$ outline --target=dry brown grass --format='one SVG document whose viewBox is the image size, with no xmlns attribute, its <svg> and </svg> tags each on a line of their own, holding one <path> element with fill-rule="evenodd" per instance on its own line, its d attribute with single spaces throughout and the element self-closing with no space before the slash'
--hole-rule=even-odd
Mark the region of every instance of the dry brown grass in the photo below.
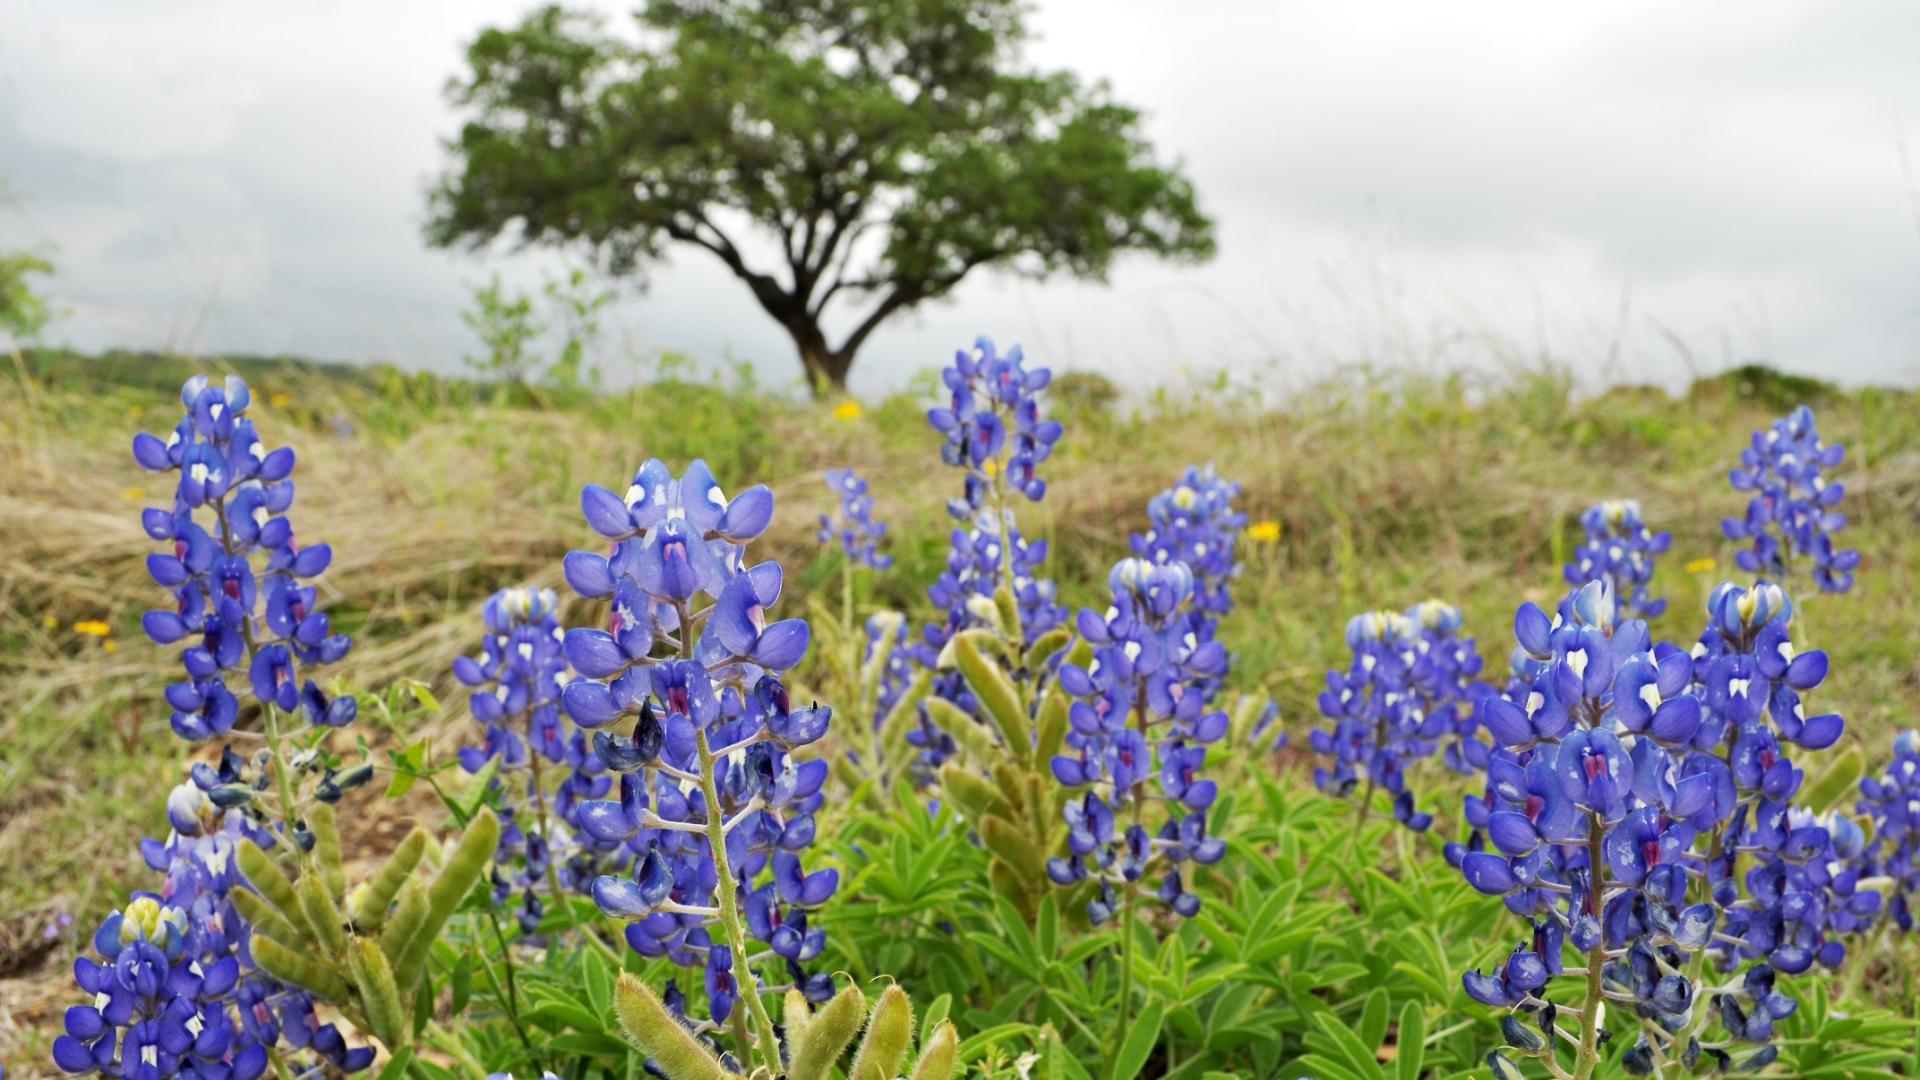
<svg viewBox="0 0 1920 1080">
<path fill-rule="evenodd" d="M 1275 692 L 1296 732 L 1312 722 L 1312 695 L 1353 610 L 1442 595 L 1462 605 L 1495 665 L 1505 656 L 1507 621 L 1520 598 L 1550 600 L 1578 510 L 1602 496 L 1634 495 L 1677 539 L 1659 583 L 1675 604 L 1656 632 L 1690 638 L 1709 575 L 1687 576 L 1680 565 L 1706 555 L 1733 569 L 1717 520 L 1742 506 L 1723 480 L 1748 431 L 1766 422 L 1779 403 L 1724 392 L 1681 401 L 1635 392 L 1579 401 L 1550 374 L 1486 383 L 1342 379 L 1270 411 L 1218 395 L 1160 404 L 1128 416 L 1091 411 L 1072 416 L 1044 505 L 1027 510 L 1027 529 L 1054 541 L 1053 568 L 1070 600 L 1089 600 L 1152 496 L 1187 463 L 1210 460 L 1247 489 L 1241 503 L 1257 518 L 1282 522 L 1282 543 L 1250 551 L 1239 614 L 1227 626 L 1245 684 Z M 358 642 L 337 676 L 357 688 L 419 677 L 443 692 L 448 711 L 427 734 L 449 747 L 468 733 L 447 669 L 474 642 L 480 601 L 510 583 L 561 587 L 560 556 L 595 540 L 578 520 L 576 490 L 588 480 L 617 485 L 644 456 L 713 458 L 724 485 L 770 482 L 782 511 L 762 554 L 787 562 L 794 603 L 838 578 L 812 561 L 814 518 L 830 501 L 819 471 L 851 463 L 866 472 L 896 533 L 900 567 L 876 585 L 876 601 L 915 607 L 942 558 L 952 484 L 913 401 L 884 402 L 850 423 L 812 406 L 669 385 L 545 410 L 449 399 L 446 389 L 378 394 L 314 377 L 257 389 L 256 420 L 269 444 L 299 447 L 297 522 L 303 540 L 331 542 L 336 557 L 322 584 L 326 602 Z M 38 387 L 32 392 L 0 391 L 0 863 L 0 911 L 72 913 L 76 929 L 92 925 L 121 890 L 144 881 L 131 844 L 160 827 L 161 801 L 188 750 L 169 734 L 161 692 L 177 661 L 139 635 L 138 616 L 154 602 L 137 510 L 165 494 L 131 464 L 126 441 L 135 426 L 158 431 L 171 422 L 170 403 L 122 386 Z M 1822 402 L 1822 429 L 1854 451 L 1844 475 L 1866 566 L 1855 594 L 1808 604 L 1809 633 L 1835 656 L 1830 698 L 1878 748 L 1888 730 L 1914 724 L 1919 698 L 1920 411 L 1908 394 L 1867 393 Z M 0 982 L 0 1058 L 44 1050 L 44 1039 L 9 1037 L 7 1013 L 42 1023 L 65 991 L 56 964 L 50 982 Z M 113 651 L 71 629 L 87 618 L 111 625 Z"/>
</svg>

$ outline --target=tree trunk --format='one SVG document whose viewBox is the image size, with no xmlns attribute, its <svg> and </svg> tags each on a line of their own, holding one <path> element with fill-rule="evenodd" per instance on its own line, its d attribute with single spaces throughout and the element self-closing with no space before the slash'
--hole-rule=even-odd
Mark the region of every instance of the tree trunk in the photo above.
<svg viewBox="0 0 1920 1080">
<path fill-rule="evenodd" d="M 786 323 L 786 327 L 796 346 L 811 393 L 815 400 L 821 400 L 845 392 L 847 376 L 854 356 L 849 348 L 835 349 L 828 344 L 824 332 L 815 321 L 804 318 Z"/>
</svg>

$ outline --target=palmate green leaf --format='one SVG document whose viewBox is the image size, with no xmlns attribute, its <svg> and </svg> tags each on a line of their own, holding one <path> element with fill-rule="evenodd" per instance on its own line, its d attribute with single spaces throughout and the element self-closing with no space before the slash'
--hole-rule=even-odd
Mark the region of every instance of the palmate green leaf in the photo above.
<svg viewBox="0 0 1920 1080">
<path fill-rule="evenodd" d="M 989 1027 L 962 1041 L 959 1046 L 957 1060 L 964 1063 L 976 1060 L 983 1056 L 991 1049 L 1019 1036 L 1037 1030 L 1030 1024 L 1011 1022 Z"/>
<path fill-rule="evenodd" d="M 1369 970 L 1365 965 L 1352 962 L 1334 962 L 1298 972 L 1292 978 L 1292 984 L 1298 992 L 1304 993 L 1311 990 L 1350 981 L 1367 975 Z"/>
<path fill-rule="evenodd" d="M 1370 1080 L 1384 1080 L 1384 1074 L 1378 1063 L 1375 1049 L 1331 1012 L 1323 1011 L 1314 1014 L 1312 1020 L 1318 1032 L 1307 1035 L 1308 1045 L 1333 1056 L 1341 1061 L 1357 1075 Z"/>
<path fill-rule="evenodd" d="M 1029 962 L 1029 956 L 1014 946 L 998 938 L 984 934 L 973 943 L 992 955 L 1013 970 L 1024 970 Z"/>
<path fill-rule="evenodd" d="M 1261 991 L 1258 986 L 1250 982 L 1234 982 L 1226 987 L 1213 1001 L 1207 1017 L 1207 1027 L 1210 1032 L 1222 1029 L 1238 1021 L 1246 1015 Z"/>
<path fill-rule="evenodd" d="M 629 1056 L 629 1049 L 626 1043 L 615 1037 L 590 1031 L 571 1031 L 548 1039 L 543 1045 L 548 1049 L 595 1058 L 622 1059 Z"/>
<path fill-rule="evenodd" d="M 1281 1029 L 1276 1023 L 1250 1023 L 1225 1027 L 1209 1033 L 1207 1043 L 1209 1049 L 1225 1052 L 1252 1045 L 1257 1045 L 1278 1041 Z"/>
<path fill-rule="evenodd" d="M 920 1038 L 923 1043 L 929 1038 L 940 1023 L 948 1019 L 951 1010 L 953 999 L 952 995 L 943 993 L 937 996 L 926 1009 L 921 1018 L 920 1025 Z"/>
<path fill-rule="evenodd" d="M 413 1050 L 411 1046 L 403 1046 L 391 1056 L 386 1064 L 377 1075 L 376 1080 L 399 1080 L 406 1075 L 413 1058 Z"/>
<path fill-rule="evenodd" d="M 1359 1072 L 1338 1061 L 1317 1053 L 1310 1053 L 1298 1059 L 1293 1066 L 1299 1075 L 1310 1076 L 1318 1080 L 1371 1080 L 1376 1074 Z"/>
<path fill-rule="evenodd" d="M 550 999 L 522 1010 L 522 1015 L 527 1019 L 549 1027 L 548 1022 L 581 1031 L 593 1032 L 603 1030 L 606 1025 L 605 1014 L 595 1012 L 571 1000 Z"/>
<path fill-rule="evenodd" d="M 604 1016 L 609 1014 L 613 1007 L 616 973 L 604 955 L 598 949 L 587 949 L 582 952 L 581 975 L 591 1008 L 597 1015 Z"/>
<path fill-rule="evenodd" d="M 1045 1080 L 1092 1080 L 1091 1074 L 1076 1055 L 1063 1042 L 1056 1031 L 1048 1030 L 1040 1076 Z"/>
<path fill-rule="evenodd" d="M 1375 988 L 1363 1001 L 1361 1016 L 1358 1025 L 1352 1029 L 1362 1044 L 1377 1048 L 1383 1044 L 1387 1029 L 1389 1000 L 1384 988 Z"/>
<path fill-rule="evenodd" d="M 1435 971 L 1447 971 L 1444 967 L 1430 967 L 1404 961 L 1395 964 L 1393 970 L 1403 975 L 1413 982 L 1429 997 L 1436 1000 L 1447 1000 L 1451 996 L 1449 987 L 1442 981 Z"/>
<path fill-rule="evenodd" d="M 1159 1001 L 1148 1002 L 1131 1026 L 1113 1062 L 1111 1080 L 1133 1080 L 1144 1066 L 1158 1042 L 1163 1025 L 1164 1009 Z"/>
<path fill-rule="evenodd" d="M 1423 1011 L 1419 1002 L 1410 1000 L 1402 1007 L 1396 1037 L 1396 1056 L 1394 1062 L 1396 1080 L 1419 1080 L 1424 1061 L 1425 1024 Z"/>
<path fill-rule="evenodd" d="M 987 1029 L 1024 1018 L 1030 1002 L 1043 991 L 1039 983 L 1027 982 L 1007 987 L 991 1004 L 989 1008 L 970 1008 L 966 1014 L 967 1023 L 958 1027 Z M 1026 1027 L 1033 1028 L 1034 1024 L 1028 1023 Z"/>
<path fill-rule="evenodd" d="M 485 799 L 491 782 L 497 772 L 500 757 L 497 755 L 488 759 L 479 771 L 474 774 L 459 794 L 450 797 L 443 794 L 443 801 L 454 817 L 457 825 L 464 827 L 478 812 Z"/>
<path fill-rule="evenodd" d="M 419 706 L 423 709 L 436 714 L 442 711 L 442 705 L 427 684 L 416 679 L 404 679 L 404 685 Z"/>
</svg>

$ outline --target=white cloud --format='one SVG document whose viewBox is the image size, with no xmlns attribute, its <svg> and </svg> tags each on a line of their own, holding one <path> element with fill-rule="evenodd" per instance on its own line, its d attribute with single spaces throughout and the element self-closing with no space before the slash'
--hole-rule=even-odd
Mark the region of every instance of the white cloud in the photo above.
<svg viewBox="0 0 1920 1080">
<path fill-rule="evenodd" d="M 1703 367 L 1752 358 L 1852 379 L 1920 380 L 1920 236 L 1899 150 L 1907 118 L 1920 118 L 1920 75 L 1905 46 L 1920 36 L 1920 8 L 1898 2 L 1563 6 L 1516 3 L 1326 5 L 1258 0 L 1045 0 L 1036 17 L 1036 59 L 1111 80 L 1121 98 L 1144 107 L 1161 149 L 1184 160 L 1220 224 L 1221 256 L 1201 269 L 1128 262 L 1108 287 L 985 279 L 874 336 L 855 379 L 870 389 L 894 385 L 984 330 L 1061 363 L 1147 379 L 1184 363 L 1300 375 L 1352 360 L 1489 363 L 1488 335 L 1524 352 L 1594 363 L 1617 353 L 1610 377 L 1676 379 L 1674 333 Z M 476 29 L 517 17 L 522 0 L 397 5 L 361 0 L 294 6 L 211 0 L 61 4 L 37 0 L 0 13 L 0 170 L 28 201 L 0 222 L 7 241 L 55 244 L 66 338 L 82 346 L 188 344 L 216 350 L 287 350 L 451 368 L 471 343 L 459 317 L 467 283 L 495 269 L 532 282 L 552 256 L 472 260 L 422 246 L 423 189 L 456 122 L 439 95 Z M 794 372 L 785 340 L 722 269 L 690 252 L 654 272 L 650 292 L 622 300 L 612 331 L 626 347 L 754 358 L 772 379 Z"/>
</svg>

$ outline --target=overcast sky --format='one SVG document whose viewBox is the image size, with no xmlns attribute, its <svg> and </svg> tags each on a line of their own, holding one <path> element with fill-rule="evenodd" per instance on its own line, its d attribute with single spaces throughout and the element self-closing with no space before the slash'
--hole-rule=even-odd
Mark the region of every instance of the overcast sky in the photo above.
<svg viewBox="0 0 1920 1080">
<path fill-rule="evenodd" d="M 1107 287 L 974 278 L 950 302 L 896 322 L 872 338 L 853 376 L 857 390 L 888 390 L 984 331 L 1055 363 L 1151 382 L 1216 367 L 1286 383 L 1347 363 L 1484 364 L 1544 355 L 1585 365 L 1598 377 L 1666 382 L 1752 358 L 1854 381 L 1920 381 L 1920 190 L 1902 160 L 1908 140 L 1920 141 L 1920 3 L 1884 2 L 1322 4 L 1248 0 L 1040 0 L 1032 59 L 1110 80 L 1120 98 L 1144 109 L 1160 150 L 1185 162 L 1219 228 L 1220 256 L 1199 268 L 1126 262 Z M 502 253 L 485 259 L 428 250 L 420 238 L 424 188 L 456 123 L 440 92 L 478 27 L 518 18 L 525 0 L 230 0 L 0 0 L 0 169 L 21 201 L 0 215 L 0 247 L 44 246 L 59 263 L 57 339 L 88 348 L 122 345 L 301 354 L 454 369 L 474 344 L 459 316 L 471 284 L 495 271 L 530 284 L 557 265 L 551 257 Z M 688 252 L 621 297 L 604 352 L 610 359 L 664 349 L 755 361 L 768 379 L 791 380 L 798 370 L 783 336 L 717 264 Z"/>
</svg>

